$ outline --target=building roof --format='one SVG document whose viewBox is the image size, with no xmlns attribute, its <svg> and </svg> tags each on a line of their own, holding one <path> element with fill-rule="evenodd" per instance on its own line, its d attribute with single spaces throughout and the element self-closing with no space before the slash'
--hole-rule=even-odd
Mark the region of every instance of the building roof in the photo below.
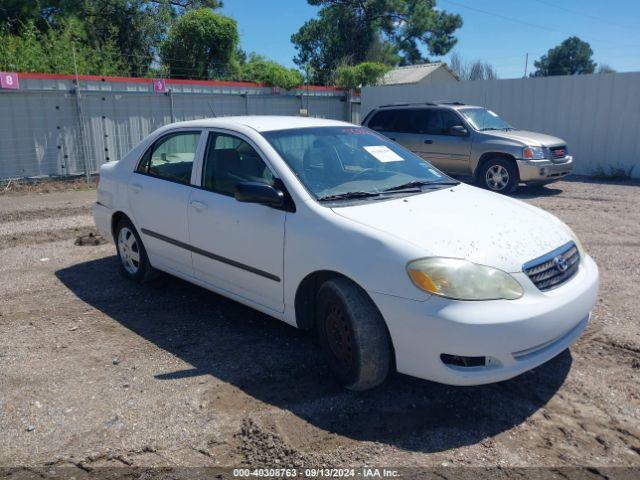
<svg viewBox="0 0 640 480">
<path fill-rule="evenodd" d="M 383 78 L 381 84 L 387 85 L 400 84 L 410 84 L 417 83 L 421 81 L 436 70 L 440 68 L 444 68 L 458 81 L 458 77 L 454 72 L 450 70 L 446 63 L 440 62 L 435 63 L 429 63 L 398 67 L 388 72 Z"/>
</svg>

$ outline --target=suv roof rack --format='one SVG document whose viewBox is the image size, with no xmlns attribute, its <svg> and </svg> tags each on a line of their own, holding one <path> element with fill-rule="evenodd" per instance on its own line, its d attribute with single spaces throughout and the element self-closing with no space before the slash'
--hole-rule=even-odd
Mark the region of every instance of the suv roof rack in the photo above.
<svg viewBox="0 0 640 480">
<path fill-rule="evenodd" d="M 447 105 L 457 105 L 462 106 L 460 105 L 465 105 L 465 103 L 457 101 L 454 101 L 450 102 L 437 102 L 438 104 Z"/>
<path fill-rule="evenodd" d="M 401 103 L 391 104 L 381 105 L 377 108 L 397 107 L 410 106 L 418 105 L 422 105 L 437 106 L 437 103 L 429 102 L 417 102 L 413 103 Z"/>
</svg>

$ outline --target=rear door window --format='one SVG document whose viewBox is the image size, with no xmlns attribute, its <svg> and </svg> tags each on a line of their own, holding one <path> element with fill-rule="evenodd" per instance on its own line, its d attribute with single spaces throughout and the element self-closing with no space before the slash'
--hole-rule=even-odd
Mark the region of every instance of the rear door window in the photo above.
<svg viewBox="0 0 640 480">
<path fill-rule="evenodd" d="M 398 110 L 381 110 L 375 114 L 367 126 L 370 128 L 377 131 L 396 131 L 395 126 Z"/>
<path fill-rule="evenodd" d="M 167 180 L 185 184 L 190 184 L 192 169 L 201 132 L 197 131 L 190 131 L 188 132 L 179 132 L 166 135 L 155 142 L 147 151 L 140 162 L 136 171 L 145 174 Z"/>
</svg>

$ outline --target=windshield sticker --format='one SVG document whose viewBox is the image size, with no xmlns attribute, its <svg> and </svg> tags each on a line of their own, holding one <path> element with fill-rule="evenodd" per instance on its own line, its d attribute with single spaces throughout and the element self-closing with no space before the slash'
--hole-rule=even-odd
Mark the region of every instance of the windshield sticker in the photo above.
<svg viewBox="0 0 640 480">
<path fill-rule="evenodd" d="M 488 113 L 494 117 L 498 117 L 498 115 L 492 111 L 491 110 L 487 110 Z"/>
<path fill-rule="evenodd" d="M 430 173 L 437 177 L 442 177 L 442 175 L 441 175 L 436 171 L 430 168 L 428 169 Z"/>
<path fill-rule="evenodd" d="M 384 163 L 393 162 L 404 161 L 404 159 L 386 146 L 384 145 L 377 146 L 365 146 L 363 147 L 367 152 L 373 156 L 379 161 Z"/>
</svg>

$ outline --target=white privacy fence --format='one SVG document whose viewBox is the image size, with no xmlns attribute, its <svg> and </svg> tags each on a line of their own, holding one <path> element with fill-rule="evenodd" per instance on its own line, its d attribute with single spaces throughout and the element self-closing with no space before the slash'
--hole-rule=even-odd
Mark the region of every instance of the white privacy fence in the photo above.
<svg viewBox="0 0 640 480">
<path fill-rule="evenodd" d="M 96 172 L 103 162 L 118 159 L 152 131 L 171 122 L 217 116 L 240 115 L 299 115 L 304 112 L 310 116 L 345 120 L 357 117 L 359 104 L 353 103 L 345 91 L 333 88 L 312 86 L 286 92 L 252 83 L 175 80 L 167 80 L 155 88 L 152 79 L 144 79 L 83 76 L 78 77 L 79 90 L 72 75 L 18 74 L 19 88 L 0 88 L 0 178 L 78 175 Z"/>
<path fill-rule="evenodd" d="M 560 137 L 567 141 L 570 153 L 575 157 L 575 173 L 590 175 L 597 173 L 610 174 L 613 170 L 622 169 L 627 172 L 631 171 L 633 177 L 640 179 L 640 73 L 625 73 L 566 76 L 480 81 L 453 82 L 422 85 L 398 85 L 367 87 L 363 89 L 361 110 L 363 118 L 373 108 L 380 105 L 407 102 L 454 101 L 483 106 L 496 112 L 517 128 L 541 132 Z"/>
</svg>

